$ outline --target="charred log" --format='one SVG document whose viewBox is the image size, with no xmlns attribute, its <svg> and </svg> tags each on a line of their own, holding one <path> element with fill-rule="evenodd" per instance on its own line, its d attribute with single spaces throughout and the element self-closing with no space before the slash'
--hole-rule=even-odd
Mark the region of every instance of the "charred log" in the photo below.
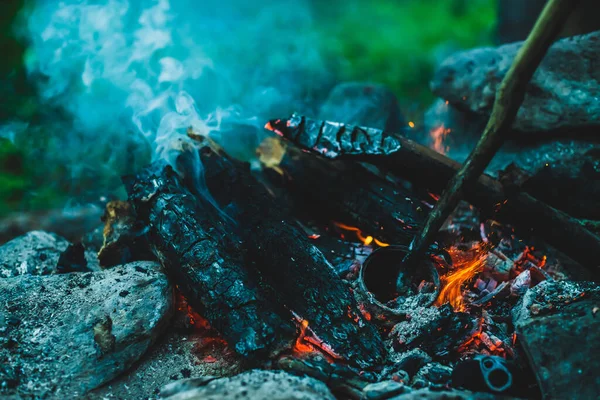
<svg viewBox="0 0 600 400">
<path fill-rule="evenodd" d="M 418 228 L 419 224 L 424 220 L 426 208 L 413 192 L 372 173 L 357 163 L 337 162 L 329 162 L 302 152 L 293 148 L 288 148 L 285 155 L 277 167 L 284 175 L 274 172 L 267 174 L 271 183 L 285 188 L 299 213 L 306 213 L 326 224 L 332 220 L 358 228 L 363 232 L 382 242 L 389 244 L 409 244 Z"/>
<path fill-rule="evenodd" d="M 376 328 L 363 317 L 349 289 L 336 274 L 332 266 L 313 244 L 300 227 L 293 223 L 287 214 L 260 183 L 251 175 L 247 165 L 232 160 L 208 147 L 200 149 L 207 187 L 219 204 L 227 207 L 223 210 L 239 223 L 238 229 L 248 251 L 248 256 L 265 281 L 277 291 L 285 305 L 314 332 L 317 345 L 331 356 L 362 367 L 371 366 L 382 361 L 384 354 L 382 340 Z"/>
<path fill-rule="evenodd" d="M 273 120 L 267 124 L 267 128 L 305 149 L 332 159 L 349 159 L 368 162 L 382 167 L 417 184 L 424 185 L 434 192 L 442 191 L 460 168 L 461 164 L 441 154 L 398 135 L 387 134 L 377 129 L 348 126 L 341 123 L 311 120 L 294 114 L 289 120 Z M 473 186 L 465 189 L 465 197 L 475 205 L 489 212 L 494 212 L 494 218 L 508 221 L 528 232 L 537 235 L 581 264 L 589 270 L 595 279 L 600 275 L 596 254 L 600 254 L 600 238 L 586 229 L 569 215 L 550 206 L 527 193 L 519 190 L 506 190 L 502 183 L 483 173 Z"/>
<path fill-rule="evenodd" d="M 153 251 L 193 307 L 201 312 L 237 352 L 245 356 L 259 355 L 274 350 L 293 335 L 294 330 L 291 320 L 282 318 L 273 304 L 262 296 L 254 279 L 243 266 L 243 257 L 238 238 L 226 229 L 220 217 L 215 214 L 211 206 L 196 198 L 184 187 L 171 167 L 162 162 L 157 162 L 146 168 L 134 178 L 125 179 L 129 200 L 135 209 L 138 218 L 144 221 L 149 229 L 147 235 Z"/>
</svg>

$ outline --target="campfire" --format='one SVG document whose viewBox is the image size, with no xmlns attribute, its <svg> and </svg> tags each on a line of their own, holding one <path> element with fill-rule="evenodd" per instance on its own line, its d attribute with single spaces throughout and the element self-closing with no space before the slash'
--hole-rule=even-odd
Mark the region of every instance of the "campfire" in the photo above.
<svg viewBox="0 0 600 400">
<path fill-rule="evenodd" d="M 11 398 L 146 398 L 167 399 L 218 398 L 389 399 L 588 398 L 598 394 L 598 363 L 595 359 L 600 290 L 596 283 L 600 242 L 597 232 L 597 203 L 587 198 L 579 205 L 568 204 L 561 191 L 596 194 L 600 180 L 597 149 L 559 163 L 573 163 L 579 174 L 555 172 L 552 160 L 536 170 L 506 161 L 499 171 L 490 172 L 502 145 L 516 133 L 534 130 L 555 134 L 570 117 L 577 128 L 597 125 L 597 117 L 554 104 L 556 96 L 584 91 L 567 85 L 548 90 L 546 81 L 563 82 L 551 75 L 562 68 L 564 46 L 598 47 L 598 33 L 551 44 L 574 5 L 565 0 L 551 0 L 524 44 L 451 57 L 435 76 L 433 91 L 451 90 L 431 109 L 464 117 L 459 125 L 450 118 L 402 119 L 395 96 L 384 87 L 368 83 L 340 83 L 317 112 L 270 115 L 270 103 L 246 119 L 234 109 L 218 111 L 203 119 L 191 94 L 172 89 L 200 76 L 204 67 L 161 55 L 158 84 L 173 90 L 155 97 L 139 73 L 124 77 L 105 93 L 133 91 L 126 100 L 134 126 L 153 141 L 153 156 L 121 175 L 121 195 L 102 199 L 103 216 L 77 231 L 73 216 L 61 211 L 41 221 L 0 248 L 0 396 Z M 165 43 L 174 39 L 159 28 L 169 21 L 169 1 L 160 1 L 138 18 L 145 34 Z M 145 57 L 145 45 L 163 51 L 137 32 L 133 63 L 148 58 L 148 79 L 154 79 L 150 57 Z M 81 84 L 91 87 L 96 73 L 121 75 L 87 59 Z M 127 13 L 112 4 L 106 16 L 92 7 L 85 21 L 109 21 Z M 471 152 L 462 164 L 450 156 L 462 139 Z M 243 101 L 260 103 L 267 89 L 262 88 Z M 74 109 L 91 108 L 84 96 Z M 190 35 L 187 28 L 176 32 L 178 41 Z M 68 240 L 47 231 L 72 232 Z M 463 136 L 466 129 L 477 130 L 478 138 Z M 41 36 L 53 37 L 63 31 L 50 29 Z M 550 67 L 541 63 L 545 54 L 552 55 Z M 54 16 L 65 24 L 66 11 Z M 18 230 L 16 222 L 3 231 Z M 575 188 L 583 181 L 592 188 Z M 108 41 L 117 47 L 122 39 Z"/>
</svg>

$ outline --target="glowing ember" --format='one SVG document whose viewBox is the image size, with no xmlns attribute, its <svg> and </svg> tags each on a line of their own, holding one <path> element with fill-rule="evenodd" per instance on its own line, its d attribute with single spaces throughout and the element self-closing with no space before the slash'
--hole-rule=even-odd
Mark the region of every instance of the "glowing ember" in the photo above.
<svg viewBox="0 0 600 400">
<path fill-rule="evenodd" d="M 444 141 L 446 136 L 451 132 L 451 129 L 446 129 L 443 124 L 438 127 L 430 131 L 430 135 L 433 140 L 432 146 L 431 147 L 438 152 L 442 154 L 446 154 L 450 147 L 444 145 Z"/>
<path fill-rule="evenodd" d="M 465 311 L 466 307 L 463 296 L 462 289 L 463 285 L 483 270 L 485 262 L 488 256 L 488 249 L 479 245 L 472 248 L 471 251 L 465 252 L 453 247 L 447 250 L 451 257 L 455 270 L 441 278 L 442 288 L 435 304 L 439 306 L 449 302 L 455 311 Z"/>
<path fill-rule="evenodd" d="M 308 320 L 304 319 L 294 312 L 292 310 L 292 315 L 294 316 L 294 320 L 299 324 L 300 331 L 292 350 L 294 354 L 299 355 L 309 353 L 318 352 L 324 356 L 331 364 L 337 360 L 342 360 L 342 357 L 335 352 L 330 345 L 322 340 L 310 329 Z"/>
<path fill-rule="evenodd" d="M 306 331 L 309 324 L 308 320 L 301 320 L 300 325 L 300 332 L 296 341 L 293 348 L 293 352 L 297 354 L 297 353 L 301 353 L 314 352 L 316 351 L 313 345 L 305 341 Z"/>
<path fill-rule="evenodd" d="M 185 313 L 189 321 L 190 325 L 199 330 L 207 331 L 211 329 L 209 322 L 203 317 L 199 314 L 188 304 L 187 300 L 178 289 L 176 292 L 176 306 L 178 311 Z"/>
<path fill-rule="evenodd" d="M 390 245 L 377 239 L 370 235 L 364 235 L 362 231 L 359 228 L 347 225 L 337 222 L 332 222 L 335 226 L 343 230 L 354 232 L 356 236 L 363 244 L 368 246 L 374 243 L 380 247 L 385 247 Z"/>
</svg>

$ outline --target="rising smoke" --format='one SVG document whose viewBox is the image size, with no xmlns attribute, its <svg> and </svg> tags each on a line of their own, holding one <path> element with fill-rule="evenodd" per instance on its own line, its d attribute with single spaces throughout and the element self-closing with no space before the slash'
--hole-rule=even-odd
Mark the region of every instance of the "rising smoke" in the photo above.
<svg viewBox="0 0 600 400">
<path fill-rule="evenodd" d="M 43 102 L 66 113 L 70 131 L 77 132 L 78 142 L 64 142 L 64 152 L 72 155 L 72 166 L 86 161 L 92 148 L 108 148 L 114 153 L 131 151 L 132 147 L 124 144 L 142 140 L 152 148 L 153 157 L 169 158 L 176 139 L 186 140 L 185 131 L 191 126 L 196 133 L 213 137 L 229 152 L 240 157 L 251 157 L 261 137 L 264 120 L 296 111 L 311 113 L 310 105 L 315 103 L 313 93 L 328 93 L 325 87 L 333 83 L 316 45 L 314 25 L 309 5 L 303 1 L 186 0 L 38 0 L 31 3 L 22 34 L 29 43 L 25 66 Z"/>
</svg>

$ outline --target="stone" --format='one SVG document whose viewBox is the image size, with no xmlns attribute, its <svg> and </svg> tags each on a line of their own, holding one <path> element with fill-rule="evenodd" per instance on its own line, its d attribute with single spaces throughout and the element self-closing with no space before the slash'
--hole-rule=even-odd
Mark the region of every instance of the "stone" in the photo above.
<svg viewBox="0 0 600 400">
<path fill-rule="evenodd" d="M 389 399 L 389 398 L 405 392 L 408 390 L 403 383 L 400 383 L 392 380 L 369 384 L 363 388 L 362 399 L 367 400 L 380 400 Z"/>
<path fill-rule="evenodd" d="M 68 398 L 78 397 L 116 377 L 135 363 L 166 328 L 172 311 L 172 288 L 158 264 L 138 262 L 98 272 L 54 274 L 41 276 L 23 275 L 0 280 L 0 366 L 0 396 Z"/>
<path fill-rule="evenodd" d="M 600 60 L 600 31 L 588 34 L 562 39 L 553 44 L 529 83 L 525 99 L 519 111 L 513 126 L 518 132 L 541 132 L 580 129 L 586 130 L 600 125 L 600 69 L 595 67 Z M 431 88 L 434 93 L 459 108 L 489 117 L 499 84 L 510 67 L 523 42 L 517 42 L 494 48 L 480 48 L 456 53 L 445 60 L 438 68 L 431 83 Z"/>
<path fill-rule="evenodd" d="M 449 385 L 452 374 L 452 368 L 448 367 L 436 362 L 430 362 L 420 369 L 412 380 L 412 386 L 416 389 L 430 386 L 441 387 Z"/>
<path fill-rule="evenodd" d="M 392 132 L 400 132 L 406 125 L 400 111 L 396 97 L 388 88 L 380 84 L 361 82 L 349 82 L 337 85 L 330 93 L 328 98 L 321 107 L 318 118 L 333 121 L 386 130 Z"/>
<path fill-rule="evenodd" d="M 543 398 L 556 399 L 562 398 L 579 399 L 595 398 L 600 391 L 600 359 L 592 355 L 600 353 L 600 319 L 597 313 L 600 306 L 600 286 L 592 282 L 544 281 L 533 288 L 529 289 L 513 309 L 512 316 L 518 340 L 521 344 L 539 383 Z"/>
<path fill-rule="evenodd" d="M 73 245 L 64 238 L 56 234 L 43 231 L 32 231 L 8 242 L 0 247 L 0 278 L 6 278 L 25 274 L 40 275 L 45 275 L 57 273 L 70 272 L 73 265 L 73 254 L 75 253 L 81 267 L 88 271 L 99 271 L 100 267 L 96 255 L 93 251 L 88 251 L 79 243 Z M 61 256 L 65 265 L 60 265 Z"/>
<path fill-rule="evenodd" d="M 417 373 L 423 366 L 432 361 L 432 358 L 425 352 L 419 348 L 417 348 L 401 353 L 397 353 L 393 351 L 390 352 L 390 359 L 394 364 L 393 369 L 389 372 L 392 374 L 398 369 L 405 372 L 411 377 Z"/>
<path fill-rule="evenodd" d="M 430 388 L 424 388 L 422 389 L 416 390 L 388 399 L 391 400 L 504 400 L 514 399 L 513 397 L 503 396 L 486 393 L 478 393 L 460 390 L 434 390 Z"/>
<path fill-rule="evenodd" d="M 45 275 L 58 272 L 57 265 L 59 259 L 61 255 L 68 247 L 70 243 L 65 239 L 53 233 L 49 233 L 44 231 L 32 231 L 8 242 L 0 247 L 0 277 L 5 278 L 26 274 L 39 275 Z"/>
<path fill-rule="evenodd" d="M 335 398 L 324 383 L 313 378 L 307 377 L 300 377 L 281 371 L 252 370 L 232 377 L 216 379 L 202 378 L 191 381 L 187 380 L 175 382 L 164 387 L 161 391 L 161 398 L 168 400 L 209 400 L 232 399 L 275 400 L 335 400 Z"/>
</svg>

